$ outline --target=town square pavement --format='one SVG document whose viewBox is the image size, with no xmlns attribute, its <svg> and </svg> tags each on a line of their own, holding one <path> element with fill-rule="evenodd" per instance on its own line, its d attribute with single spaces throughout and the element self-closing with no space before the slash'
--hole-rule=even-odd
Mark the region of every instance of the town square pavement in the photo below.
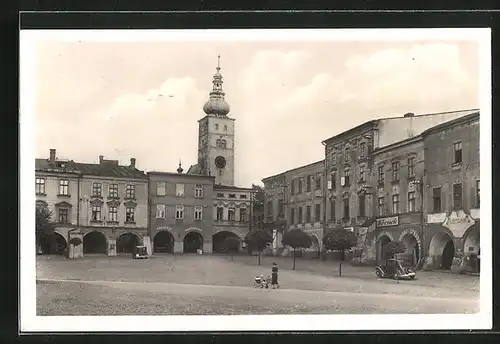
<svg viewBox="0 0 500 344">
<path fill-rule="evenodd" d="M 292 270 L 292 258 L 263 257 L 261 266 L 257 266 L 257 257 L 238 255 L 233 260 L 228 256 L 205 256 L 187 255 L 181 256 L 161 255 L 145 260 L 134 260 L 129 255 L 120 257 L 88 256 L 80 260 L 69 260 L 62 257 L 37 257 L 37 315 L 170 315 L 193 314 L 329 314 L 420 313 L 474 313 L 479 311 L 479 276 L 454 275 L 444 272 L 418 272 L 417 280 L 407 281 L 380 280 L 376 278 L 373 267 L 354 267 L 344 263 L 339 277 L 339 262 L 297 259 L 296 270 Z M 257 275 L 269 275 L 272 262 L 276 262 L 280 269 L 279 278 L 280 290 L 253 289 L 253 278 Z"/>
</svg>

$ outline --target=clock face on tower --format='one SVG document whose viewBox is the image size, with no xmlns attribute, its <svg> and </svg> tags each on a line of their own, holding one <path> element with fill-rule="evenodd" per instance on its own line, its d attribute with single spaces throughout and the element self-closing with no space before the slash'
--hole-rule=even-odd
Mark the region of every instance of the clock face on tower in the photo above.
<svg viewBox="0 0 500 344">
<path fill-rule="evenodd" d="M 225 167 L 226 165 L 226 160 L 225 158 L 221 156 L 217 156 L 215 159 L 215 164 L 217 168 L 221 169 Z"/>
</svg>

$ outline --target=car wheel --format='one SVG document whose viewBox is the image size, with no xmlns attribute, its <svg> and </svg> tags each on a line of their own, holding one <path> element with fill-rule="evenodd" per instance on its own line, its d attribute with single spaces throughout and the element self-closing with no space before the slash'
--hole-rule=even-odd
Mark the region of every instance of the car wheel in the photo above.
<svg viewBox="0 0 500 344">
<path fill-rule="evenodd" d="M 382 278 L 382 275 L 380 270 L 378 268 L 376 271 L 376 274 L 378 278 Z"/>
<path fill-rule="evenodd" d="M 411 276 L 411 280 L 414 280 L 416 276 Z"/>
</svg>

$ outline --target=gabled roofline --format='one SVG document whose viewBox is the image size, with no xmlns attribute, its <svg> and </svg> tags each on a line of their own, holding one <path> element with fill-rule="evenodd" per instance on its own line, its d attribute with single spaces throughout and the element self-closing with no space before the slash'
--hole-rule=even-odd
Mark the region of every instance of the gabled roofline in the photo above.
<svg viewBox="0 0 500 344">
<path fill-rule="evenodd" d="M 432 133 L 443 130 L 444 129 L 467 122 L 479 119 L 480 113 L 479 109 L 477 112 L 474 112 L 452 120 L 439 124 L 424 131 L 420 134 L 424 137 Z"/>
<path fill-rule="evenodd" d="M 173 176 L 180 177 L 178 176 L 189 178 L 198 178 L 203 179 L 201 178 L 210 179 L 215 179 L 215 176 L 204 175 L 198 174 L 194 174 L 182 173 L 172 172 L 154 171 L 150 171 L 146 173 L 147 176 L 151 175 L 166 176 Z"/>
<path fill-rule="evenodd" d="M 353 134 L 356 132 L 375 127 L 378 124 L 379 120 L 378 119 L 365 122 L 357 126 L 342 132 L 338 134 L 326 139 L 320 142 L 323 144 L 328 144 L 335 140 L 340 140 L 338 139 L 344 138 Z"/>
<path fill-rule="evenodd" d="M 324 164 L 325 159 L 323 159 L 321 160 L 301 166 L 291 169 L 285 171 L 278 174 L 277 174 L 261 179 L 262 182 L 264 183 L 264 182 L 277 177 L 284 176 L 288 173 L 301 169 L 313 166 L 317 164 L 321 164 L 322 163 Z"/>
<path fill-rule="evenodd" d="M 396 142 L 392 144 L 378 148 L 374 149 L 372 153 L 374 155 L 375 155 L 397 148 L 412 144 L 413 143 L 418 142 L 423 140 L 423 136 L 421 134 L 410 138 Z"/>
</svg>

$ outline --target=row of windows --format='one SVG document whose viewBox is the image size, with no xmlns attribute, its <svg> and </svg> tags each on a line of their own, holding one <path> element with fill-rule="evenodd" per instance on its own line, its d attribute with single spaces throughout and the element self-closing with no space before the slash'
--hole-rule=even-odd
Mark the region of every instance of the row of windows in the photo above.
<svg viewBox="0 0 500 344">
<path fill-rule="evenodd" d="M 35 188 L 36 194 L 42 195 L 46 194 L 46 182 L 45 178 L 35 178 Z M 65 196 L 70 196 L 69 184 L 69 180 L 65 179 L 59 179 L 59 186 L 58 195 Z M 92 182 L 91 197 L 102 197 L 102 183 L 98 182 Z M 119 191 L 118 184 L 114 183 L 111 183 L 108 188 L 108 198 L 119 198 Z M 125 191 L 125 199 L 135 199 L 135 185 L 131 184 L 127 184 Z"/>
<path fill-rule="evenodd" d="M 102 215 L 103 211 L 101 206 L 92 206 L 91 221 L 94 222 L 100 222 L 105 220 Z M 118 223 L 118 208 L 116 207 L 108 206 L 108 213 L 107 222 L 113 222 Z M 136 211 L 134 207 L 125 207 L 125 223 L 135 223 L 135 211 Z"/>
<path fill-rule="evenodd" d="M 159 196 L 166 196 L 167 184 L 166 182 L 157 182 L 156 185 L 156 195 Z M 184 197 L 185 195 L 185 184 L 181 183 L 176 183 L 175 194 L 178 197 Z M 197 184 L 194 187 L 195 194 L 195 198 L 203 198 L 203 185 Z"/>
<path fill-rule="evenodd" d="M 452 199 L 453 210 L 463 209 L 463 188 L 461 183 L 453 184 Z M 442 191 L 441 187 L 437 187 L 432 189 L 432 213 L 440 213 L 443 211 L 442 204 Z M 480 208 L 480 181 L 476 179 L 475 208 Z"/>
<path fill-rule="evenodd" d="M 214 126 L 215 130 L 219 130 L 219 124 L 215 123 L 217 124 L 214 124 Z M 226 125 L 223 126 L 224 130 L 225 131 L 229 130 L 228 129 L 228 126 Z"/>
<path fill-rule="evenodd" d="M 219 198 L 224 198 L 224 193 L 218 193 L 215 195 Z M 247 199 L 247 195 L 245 194 L 240 194 L 239 197 L 241 199 Z M 228 194 L 228 198 L 236 199 L 234 198 L 236 198 L 236 194 Z"/>
<path fill-rule="evenodd" d="M 163 204 L 157 204 L 156 207 L 156 216 L 154 216 L 158 219 L 166 218 L 167 212 L 167 206 Z M 175 208 L 175 219 L 184 219 L 185 209 L 186 208 L 182 205 L 176 205 Z M 203 218 L 203 207 L 201 206 L 194 206 L 194 219 L 197 220 L 202 220 Z"/>
<path fill-rule="evenodd" d="M 463 205 L 463 201 L 462 184 L 453 184 L 453 209 L 462 209 Z M 311 206 L 297 207 L 298 223 L 311 223 Z M 442 212 L 441 193 L 441 187 L 433 188 L 433 212 L 438 213 Z M 407 193 L 407 212 L 413 212 L 417 211 L 416 206 L 416 193 L 413 191 Z M 391 196 L 392 208 L 392 214 L 398 214 L 401 212 L 400 205 L 400 194 L 394 194 Z M 358 201 L 359 203 L 358 212 L 358 216 L 362 217 L 366 217 L 366 201 L 364 195 L 359 195 Z M 386 216 L 385 197 L 379 197 L 377 205 L 378 212 L 378 216 Z M 342 200 L 343 204 L 343 219 L 350 219 L 350 200 L 346 198 Z M 336 216 L 335 215 L 336 212 L 335 201 L 330 201 L 330 220 L 335 220 Z M 315 221 L 321 221 L 321 204 L 315 204 Z M 479 181 L 477 181 L 476 206 L 480 208 L 480 194 Z M 295 215 L 296 209 L 293 207 L 290 211 L 290 220 L 293 225 L 295 222 Z M 305 208 L 305 219 L 302 215 Z"/>
<path fill-rule="evenodd" d="M 291 194 L 293 195 L 297 193 L 297 194 L 301 194 L 304 190 L 304 181 L 300 178 L 296 179 L 298 180 L 292 180 L 291 183 Z M 312 183 L 313 175 L 309 175 L 305 177 L 305 192 L 311 192 L 312 190 Z M 317 176 L 315 179 L 315 190 L 321 190 L 322 188 L 322 181 L 321 177 Z M 298 187 L 295 191 L 296 182 Z"/>
<path fill-rule="evenodd" d="M 216 220 L 220 221 L 224 220 L 231 221 L 236 221 L 236 210 L 233 206 L 228 208 L 228 214 L 227 218 L 224 218 L 224 207 L 217 207 Z M 167 206 L 162 204 L 156 204 L 156 218 L 166 218 L 167 212 Z M 184 219 L 185 207 L 182 205 L 175 205 L 175 219 Z M 194 220 L 203 220 L 203 206 L 194 206 Z M 239 208 L 239 222 L 248 222 L 247 209 L 245 208 Z"/>
<path fill-rule="evenodd" d="M 365 159 L 367 156 L 367 146 L 366 142 L 360 142 L 358 146 L 358 158 L 361 159 Z M 344 149 L 343 154 L 343 159 L 344 163 L 349 163 L 351 159 L 351 154 L 350 147 L 346 146 Z M 337 163 L 337 154 L 334 152 L 331 153 L 331 158 L 330 160 L 332 165 L 336 165 Z"/>
<path fill-rule="evenodd" d="M 227 218 L 228 219 L 224 218 L 224 208 L 222 207 L 217 207 L 216 216 L 216 220 L 219 221 L 236 221 L 236 209 L 232 207 L 229 207 L 228 210 L 227 214 Z M 245 208 L 240 208 L 239 211 L 240 218 L 239 219 L 240 222 L 248 222 L 247 209 Z"/>
</svg>

